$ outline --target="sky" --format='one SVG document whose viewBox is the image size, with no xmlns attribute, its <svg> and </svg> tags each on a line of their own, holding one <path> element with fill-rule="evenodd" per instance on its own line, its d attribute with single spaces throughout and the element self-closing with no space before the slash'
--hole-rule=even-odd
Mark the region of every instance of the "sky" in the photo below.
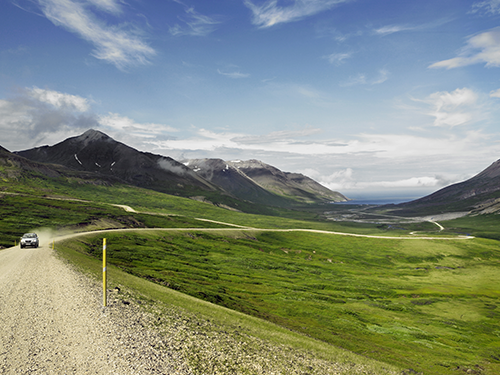
<svg viewBox="0 0 500 375">
<path fill-rule="evenodd" d="M 0 2 L 0 145 L 12 152 L 56 143 L 94 128 L 138 150 L 169 156 L 180 161 L 193 158 L 218 158 L 226 160 L 258 159 L 284 171 L 302 173 L 352 199 L 378 195 L 420 197 L 479 173 L 500 157 L 500 0 L 157 0 L 5 0 Z"/>
</svg>

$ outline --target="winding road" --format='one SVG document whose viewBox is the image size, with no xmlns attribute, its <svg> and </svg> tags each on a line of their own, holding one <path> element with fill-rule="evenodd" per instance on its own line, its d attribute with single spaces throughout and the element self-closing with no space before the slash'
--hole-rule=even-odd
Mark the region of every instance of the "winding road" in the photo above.
<svg viewBox="0 0 500 375">
<path fill-rule="evenodd" d="M 159 338 L 138 323 L 143 317 L 137 312 L 123 311 L 123 306 L 117 303 L 103 309 L 99 290 L 95 283 L 58 258 L 49 245 L 51 238 L 43 238 L 39 249 L 21 249 L 16 247 L 0 251 L 0 374 L 25 374 L 29 373 L 60 374 L 190 374 L 183 360 L 172 356 L 168 351 L 158 349 Z M 449 237 L 415 236 L 395 237 L 357 234 L 306 229 L 260 229 L 213 221 L 233 228 L 186 228 L 118 229 L 68 234 L 56 237 L 56 241 L 90 234 L 125 231 L 231 231 L 238 230 L 291 232 L 296 231 L 359 237 L 389 239 L 426 239 L 453 240 L 474 238 L 470 236 Z M 119 206 L 130 212 L 136 211 L 127 206 Z M 201 221 L 211 221 L 207 219 L 197 219 Z M 441 225 L 433 222 L 442 229 Z"/>
</svg>

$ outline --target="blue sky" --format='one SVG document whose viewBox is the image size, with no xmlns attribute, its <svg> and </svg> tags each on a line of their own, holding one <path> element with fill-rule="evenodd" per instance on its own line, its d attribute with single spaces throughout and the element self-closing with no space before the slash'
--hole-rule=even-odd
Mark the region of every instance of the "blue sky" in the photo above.
<svg viewBox="0 0 500 375">
<path fill-rule="evenodd" d="M 286 171 L 303 173 L 352 198 L 377 194 L 422 196 L 449 184 L 469 178 L 500 158 L 500 0 L 392 0 L 161 0 L 9 0 L 0 2 L 0 145 L 12 151 L 59 142 L 93 127 L 139 150 L 170 156 L 178 160 L 186 158 L 258 159 Z"/>
</svg>

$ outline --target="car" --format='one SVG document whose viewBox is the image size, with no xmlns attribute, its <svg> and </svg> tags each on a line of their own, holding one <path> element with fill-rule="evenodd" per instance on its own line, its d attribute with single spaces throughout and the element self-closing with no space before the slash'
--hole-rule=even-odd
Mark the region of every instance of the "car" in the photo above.
<svg viewBox="0 0 500 375">
<path fill-rule="evenodd" d="M 20 244 L 20 248 L 24 248 L 28 246 L 36 248 L 40 247 L 39 246 L 39 239 L 36 233 L 26 233 L 21 237 Z"/>
</svg>

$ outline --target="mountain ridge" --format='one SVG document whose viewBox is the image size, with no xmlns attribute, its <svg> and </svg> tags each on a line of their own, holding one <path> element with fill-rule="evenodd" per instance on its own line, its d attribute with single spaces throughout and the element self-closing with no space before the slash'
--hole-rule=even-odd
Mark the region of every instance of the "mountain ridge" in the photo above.
<svg viewBox="0 0 500 375">
<path fill-rule="evenodd" d="M 472 214 L 495 213 L 500 212 L 500 159 L 499 159 L 483 170 L 474 176 L 464 181 L 447 186 L 419 199 L 395 205 L 389 210 L 394 214 L 406 216 L 422 213 L 461 212 L 468 212 Z"/>
<path fill-rule="evenodd" d="M 342 194 L 332 191 L 305 176 L 298 174 L 288 174 L 259 161 L 261 175 L 266 170 L 273 170 L 275 175 L 285 176 L 283 185 L 289 184 L 288 194 L 281 194 L 275 189 L 252 179 L 242 170 L 220 159 L 195 159 L 203 168 L 192 164 L 188 166 L 169 157 L 140 151 L 115 140 L 101 131 L 90 129 L 78 136 L 71 137 L 52 146 L 48 145 L 12 153 L 18 156 L 34 161 L 61 165 L 75 171 L 96 173 L 103 176 L 113 177 L 129 184 L 166 193 L 188 197 L 200 197 L 204 200 L 221 201 L 216 196 L 226 196 L 232 199 L 270 206 L 286 208 L 297 204 L 310 203 L 322 203 L 333 200 L 348 200 Z M 301 188 L 300 179 L 307 181 Z M 239 206 L 236 201 L 233 206 Z"/>
</svg>

